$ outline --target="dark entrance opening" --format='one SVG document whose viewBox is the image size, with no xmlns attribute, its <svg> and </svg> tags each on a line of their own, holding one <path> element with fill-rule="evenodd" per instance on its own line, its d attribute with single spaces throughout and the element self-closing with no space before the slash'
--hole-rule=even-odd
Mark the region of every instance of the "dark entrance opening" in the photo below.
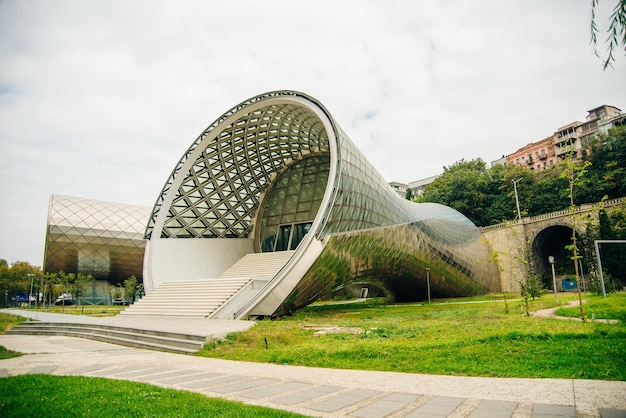
<svg viewBox="0 0 626 418">
<path fill-rule="evenodd" d="M 554 257 L 555 267 L 555 274 L 558 281 L 565 276 L 573 276 L 575 273 L 571 252 L 566 247 L 572 244 L 572 228 L 566 226 L 559 225 L 549 227 L 539 233 L 532 243 L 533 265 L 535 273 L 540 277 L 546 287 L 552 289 L 553 287 L 552 272 L 549 260 L 550 256 Z"/>
</svg>

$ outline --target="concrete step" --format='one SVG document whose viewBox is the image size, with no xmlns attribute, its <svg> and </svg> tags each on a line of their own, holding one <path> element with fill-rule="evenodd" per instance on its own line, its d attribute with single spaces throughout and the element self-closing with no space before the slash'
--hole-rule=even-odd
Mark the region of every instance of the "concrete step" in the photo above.
<svg viewBox="0 0 626 418">
<path fill-rule="evenodd" d="M 272 279 L 294 253 L 292 251 L 269 253 L 253 253 L 245 255 L 217 278 L 212 279 L 177 281 L 165 282 L 156 289 L 121 312 L 121 315 L 177 316 L 192 316 L 209 317 L 240 291 L 253 279 Z"/>
<path fill-rule="evenodd" d="M 218 279 L 210 280 L 199 280 L 195 282 L 173 282 L 163 283 L 160 287 L 168 288 L 183 289 L 194 288 L 192 289 L 203 288 L 214 288 L 218 289 L 221 288 L 226 289 L 237 283 L 244 283 L 250 278 L 247 276 L 238 276 L 228 280 L 220 279 L 218 282 Z"/>
<path fill-rule="evenodd" d="M 186 309 L 195 307 L 200 308 L 215 305 L 219 305 L 223 299 L 213 299 L 209 300 L 199 299 L 191 301 L 167 300 L 152 299 L 148 300 L 137 301 L 132 307 L 157 306 L 176 306 L 183 307 Z"/>
<path fill-rule="evenodd" d="M 247 254 L 220 275 L 218 279 L 250 276 L 260 278 L 273 278 L 289 259 L 293 255 L 294 251 L 281 251 L 279 252 L 255 253 Z"/>
<path fill-rule="evenodd" d="M 177 290 L 173 288 L 161 289 L 157 292 L 150 293 L 153 295 L 158 296 L 177 295 L 182 295 L 180 296 L 189 295 L 195 295 L 202 294 L 202 292 L 207 290 L 211 292 L 206 295 L 213 295 L 228 294 L 232 293 L 233 288 L 237 288 L 242 286 L 244 284 L 225 290 L 220 289 L 216 290 L 210 288 L 206 289 L 201 289 L 203 288 L 192 290 Z"/>
<path fill-rule="evenodd" d="M 161 316 L 209 317 L 214 312 L 226 301 L 238 292 L 250 281 L 250 277 L 238 277 L 230 279 L 214 279 L 178 282 L 167 282 L 145 296 L 123 311 L 120 315 L 138 315 Z"/>
<path fill-rule="evenodd" d="M 21 335 L 58 335 L 90 339 L 124 346 L 177 353 L 191 354 L 201 349 L 206 342 L 204 337 L 199 336 L 182 334 L 102 325 L 38 322 L 25 322 L 7 331 L 6 334 Z"/>
</svg>

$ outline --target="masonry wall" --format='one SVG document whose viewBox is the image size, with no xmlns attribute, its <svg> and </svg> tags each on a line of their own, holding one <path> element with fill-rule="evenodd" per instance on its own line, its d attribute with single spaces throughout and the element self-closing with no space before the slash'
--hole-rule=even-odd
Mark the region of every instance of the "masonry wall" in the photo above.
<svg viewBox="0 0 626 418">
<path fill-rule="evenodd" d="M 497 259 L 500 270 L 501 284 L 502 290 L 506 292 L 520 292 L 520 282 L 526 275 L 527 269 L 523 254 L 524 242 L 523 225 L 505 226 L 482 232 L 483 239 L 490 245 L 494 255 Z"/>
</svg>

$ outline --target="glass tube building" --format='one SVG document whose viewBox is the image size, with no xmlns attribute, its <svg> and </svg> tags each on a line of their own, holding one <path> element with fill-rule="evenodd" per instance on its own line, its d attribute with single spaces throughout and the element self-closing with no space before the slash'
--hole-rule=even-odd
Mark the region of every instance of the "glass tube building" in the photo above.
<svg viewBox="0 0 626 418">
<path fill-rule="evenodd" d="M 145 233 L 147 241 L 143 269 L 144 285 L 148 294 L 167 283 L 239 279 L 237 290 L 207 316 L 218 318 L 235 318 L 280 315 L 302 307 L 333 291 L 354 283 L 374 283 L 401 301 L 426 299 L 428 290 L 435 297 L 465 296 L 500 290 L 499 269 L 491 260 L 491 250 L 480 238 L 480 232 L 466 217 L 449 207 L 428 203 L 419 204 L 402 199 L 388 184 L 346 135 L 323 105 L 308 95 L 292 91 L 275 91 L 256 96 L 230 109 L 201 133 L 174 167 L 154 205 Z M 245 259 L 254 269 L 244 270 Z"/>
</svg>

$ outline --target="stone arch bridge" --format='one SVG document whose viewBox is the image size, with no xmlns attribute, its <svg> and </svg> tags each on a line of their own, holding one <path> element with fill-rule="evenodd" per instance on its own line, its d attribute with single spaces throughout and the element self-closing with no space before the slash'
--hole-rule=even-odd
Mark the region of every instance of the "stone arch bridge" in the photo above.
<svg viewBox="0 0 626 418">
<path fill-rule="evenodd" d="M 496 254 L 501 272 L 501 282 L 503 291 L 520 292 L 520 281 L 526 276 L 529 264 L 540 277 L 550 270 L 548 256 L 554 256 L 558 263 L 571 263 L 570 256 L 565 246 L 571 244 L 572 231 L 575 227 L 578 236 L 585 232 L 589 222 L 598 223 L 598 204 L 585 204 L 576 207 L 574 214 L 568 209 L 521 219 L 481 228 L 484 239 L 491 245 L 492 251 Z M 625 197 L 602 202 L 605 208 L 616 206 L 626 201 Z M 526 262 L 524 247 L 529 248 L 530 260 Z M 547 287 L 553 288 L 550 280 Z"/>
</svg>

